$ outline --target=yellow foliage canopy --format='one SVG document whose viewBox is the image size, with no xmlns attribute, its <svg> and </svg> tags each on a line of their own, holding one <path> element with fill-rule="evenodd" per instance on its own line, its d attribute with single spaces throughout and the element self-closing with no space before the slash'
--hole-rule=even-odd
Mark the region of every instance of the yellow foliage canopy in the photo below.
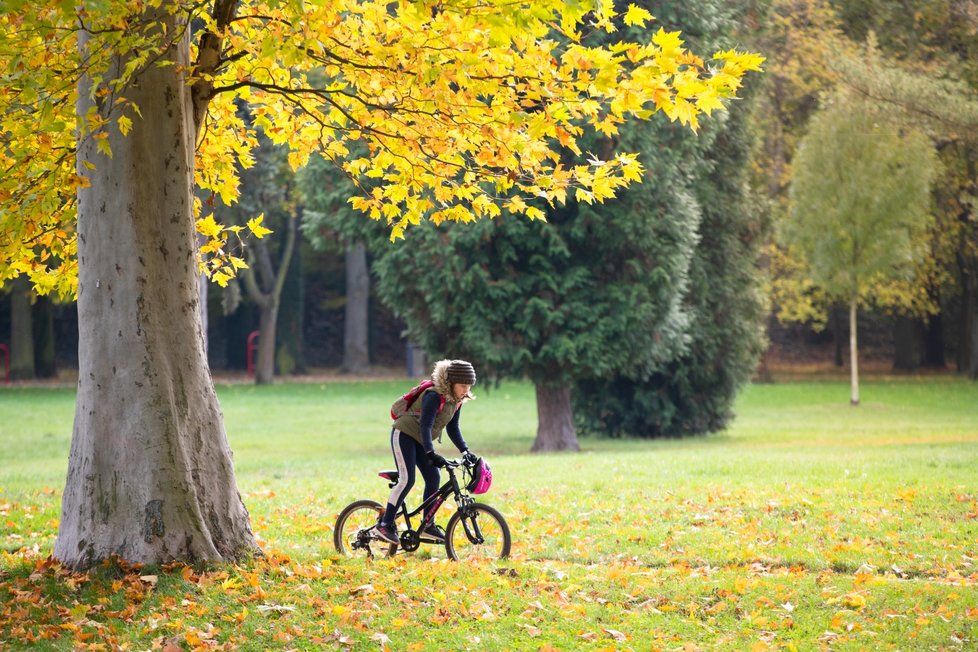
<svg viewBox="0 0 978 652">
<path fill-rule="evenodd" d="M 61 1 L 43 0 L 28 4 L 13 1 L 0 17 L 0 280 L 27 273 L 39 292 L 73 293 L 75 280 L 74 192 L 87 183 L 84 169 L 76 170 L 74 152 L 78 138 L 95 138 L 102 153 L 110 156 L 106 129 L 128 133 L 140 120 L 139 108 L 126 99 L 126 88 L 148 66 L 170 63 L 156 56 L 178 37 L 144 18 L 147 8 L 165 6 L 185 27 L 198 20 L 185 80 L 207 103 L 199 119 L 195 178 L 198 188 L 230 204 L 238 197 L 238 171 L 251 165 L 257 130 L 290 149 L 289 163 L 298 169 L 317 151 L 341 166 L 357 183 L 361 194 L 351 199 L 355 208 L 390 225 L 392 240 L 422 219 L 468 221 L 508 211 L 539 219 L 544 213 L 533 204 L 563 202 L 570 191 L 584 201 L 603 201 L 643 175 L 641 163 L 631 154 L 603 160 L 581 151 L 577 141 L 587 127 L 613 136 L 628 117 L 647 118 L 658 111 L 696 130 L 699 114 L 722 108 L 722 100 L 734 97 L 746 72 L 760 69 L 760 55 L 722 51 L 707 62 L 685 49 L 679 33 L 659 28 L 644 41 L 589 46 L 590 30 L 615 31 L 620 24 L 643 25 L 653 16 L 632 4 L 619 16 L 613 2 L 546 0 L 407 1 L 365 0 L 308 0 L 304 2 L 218 1 L 211 3 L 106 0 L 89 11 Z M 235 268 L 224 245 L 229 230 L 212 221 L 197 201 L 195 214 L 210 259 L 201 268 L 230 277 Z M 76 83 L 81 74 L 89 74 L 103 110 L 74 115 Z M 560 153 L 566 149 L 586 159 L 569 166 Z M 84 54 L 76 47 L 79 29 L 90 34 Z M 238 108 L 247 104 L 250 121 Z"/>
</svg>

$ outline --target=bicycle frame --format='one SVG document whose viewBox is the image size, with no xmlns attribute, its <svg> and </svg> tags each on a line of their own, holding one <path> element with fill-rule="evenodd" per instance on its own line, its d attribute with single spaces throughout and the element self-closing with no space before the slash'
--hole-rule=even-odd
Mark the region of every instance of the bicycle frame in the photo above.
<svg viewBox="0 0 978 652">
<path fill-rule="evenodd" d="M 410 518 L 430 508 L 428 518 L 422 520 L 421 524 L 417 531 L 421 531 L 433 522 L 438 510 L 448 497 L 453 495 L 461 508 L 469 499 L 461 493 L 455 473 L 455 468 L 451 466 L 446 466 L 449 476 L 449 480 L 433 494 L 412 511 L 408 512 L 406 501 L 402 502 L 401 511 L 408 529 L 412 530 Z"/>
</svg>

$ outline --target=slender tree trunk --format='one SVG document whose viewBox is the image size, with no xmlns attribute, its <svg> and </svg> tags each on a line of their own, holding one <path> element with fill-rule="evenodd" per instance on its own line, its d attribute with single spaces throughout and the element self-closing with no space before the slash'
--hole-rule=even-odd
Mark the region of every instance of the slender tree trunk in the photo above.
<svg viewBox="0 0 978 652">
<path fill-rule="evenodd" d="M 260 330 L 256 364 L 256 384 L 265 384 L 273 382 L 275 369 L 276 337 L 276 329 L 278 314 L 282 292 L 294 249 L 299 217 L 290 220 L 286 233 L 286 239 L 277 270 L 273 269 L 271 258 L 267 245 L 263 242 L 254 241 L 248 253 L 252 266 L 243 270 L 242 276 L 246 288 L 253 301 L 259 306 L 260 311 L 259 332 Z M 262 280 L 268 290 L 259 286 L 257 275 L 251 267 L 260 267 Z M 257 254 L 252 250 L 257 248 Z"/>
<path fill-rule="evenodd" d="M 959 324 L 958 343 L 956 354 L 956 364 L 959 374 L 968 372 L 971 347 L 971 335 L 972 325 L 976 318 L 976 302 L 973 296 L 971 285 L 970 273 L 966 267 L 959 262 L 962 283 L 961 312 Z"/>
<path fill-rule="evenodd" d="M 978 260 L 973 265 L 970 274 L 970 283 L 971 295 L 968 303 L 970 311 L 969 320 L 968 318 L 969 327 L 967 340 L 969 344 L 968 351 L 968 377 L 973 380 L 978 380 Z"/>
<path fill-rule="evenodd" d="M 923 353 L 921 362 L 923 366 L 930 368 L 942 369 L 946 369 L 945 343 L 943 325 L 943 317 L 941 313 L 938 313 L 929 317 L 924 327 L 924 342 Z"/>
<path fill-rule="evenodd" d="M 304 312 L 305 302 L 304 281 L 302 272 L 301 247 L 295 247 L 281 294 L 277 329 L 278 351 L 276 359 L 280 374 L 298 374 L 305 373 L 307 369 L 304 352 Z"/>
<path fill-rule="evenodd" d="M 273 300 L 261 307 L 259 326 L 260 331 L 256 363 L 256 384 L 269 384 L 274 381 L 276 340 L 276 332 L 278 309 L 278 302 Z"/>
<path fill-rule="evenodd" d="M 536 392 L 538 415 L 538 429 L 536 439 L 530 452 L 562 451 L 567 450 L 576 451 L 580 450 L 573 421 L 573 416 L 571 404 L 571 390 L 569 385 L 549 385 L 536 383 Z"/>
<path fill-rule="evenodd" d="M 35 358 L 35 370 L 37 378 L 51 378 L 57 375 L 54 324 L 54 305 L 49 297 L 38 297 L 34 305 L 33 318 L 33 327 Z"/>
<path fill-rule="evenodd" d="M 13 288 L 11 299 L 11 343 L 10 350 L 11 379 L 33 379 L 35 375 L 35 356 L 33 332 L 33 319 L 31 301 L 31 285 L 26 276 L 20 276 L 12 282 Z"/>
<path fill-rule="evenodd" d="M 917 319 L 906 316 L 897 316 L 894 320 L 894 370 L 913 371 L 919 369 L 920 359 L 919 347 L 920 333 L 920 325 Z"/>
<path fill-rule="evenodd" d="M 349 373 L 360 373 L 369 367 L 368 330 L 369 287 L 369 274 L 367 262 L 366 248 L 363 242 L 357 242 L 346 246 L 346 289 L 344 355 L 343 370 Z"/>
<path fill-rule="evenodd" d="M 858 367 L 857 325 L 858 295 L 854 294 L 850 300 L 850 356 L 851 378 L 851 405 L 855 406 L 859 405 L 860 400 L 859 395 Z"/>
<path fill-rule="evenodd" d="M 258 551 L 247 513 L 236 486 L 231 456 L 219 406 L 205 358 L 195 256 L 195 229 L 191 211 L 194 147 L 194 125 L 190 93 L 184 76 L 189 65 L 189 29 L 164 56 L 176 65 L 149 67 L 125 93 L 141 110 L 128 137 L 122 137 L 114 125 L 108 131 L 113 158 L 98 154 L 90 138 L 78 144 L 78 173 L 90 176 L 91 187 L 78 190 L 79 330 L 79 377 L 74 427 L 54 557 L 70 567 L 83 570 L 115 554 L 131 562 L 158 563 L 176 559 L 187 562 L 235 560 Z M 77 112 L 83 116 L 91 106 L 89 78 L 79 82 Z M 175 35 L 181 28 L 164 3 L 156 17 Z M 93 163 L 97 168 L 90 172 L 83 163 Z"/>
<path fill-rule="evenodd" d="M 831 320 L 833 336 L 835 347 L 835 353 L 834 362 L 835 366 L 840 368 L 844 366 L 844 359 L 843 318 L 840 313 L 840 306 L 833 305 L 831 309 Z"/>
</svg>

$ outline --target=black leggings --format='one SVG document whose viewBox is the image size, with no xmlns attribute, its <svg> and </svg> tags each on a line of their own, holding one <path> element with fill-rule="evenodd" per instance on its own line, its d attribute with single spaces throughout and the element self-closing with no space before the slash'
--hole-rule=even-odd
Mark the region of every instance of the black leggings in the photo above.
<svg viewBox="0 0 978 652">
<path fill-rule="evenodd" d="M 440 485 L 440 472 L 429 460 L 421 444 L 408 435 L 394 428 L 391 434 L 391 445 L 399 477 L 398 482 L 392 489 L 388 503 L 384 514 L 383 521 L 386 525 L 393 525 L 394 520 L 403 503 L 415 482 L 415 467 L 419 468 L 424 481 L 424 499 L 426 500 L 438 490 Z"/>
</svg>

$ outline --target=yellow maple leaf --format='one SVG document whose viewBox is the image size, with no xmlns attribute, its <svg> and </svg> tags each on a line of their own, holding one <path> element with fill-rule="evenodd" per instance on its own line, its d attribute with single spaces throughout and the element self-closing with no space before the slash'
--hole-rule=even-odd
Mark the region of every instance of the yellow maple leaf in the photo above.
<svg viewBox="0 0 978 652">
<path fill-rule="evenodd" d="M 209 238 L 215 238 L 222 230 L 221 226 L 217 224 L 212 214 L 211 214 L 203 218 L 197 220 L 196 225 L 196 230 L 203 235 Z"/>
<path fill-rule="evenodd" d="M 638 7 L 634 4 L 630 4 L 624 16 L 624 23 L 627 25 L 633 25 L 644 26 L 647 20 L 654 20 L 653 15 L 645 9 Z"/>
<path fill-rule="evenodd" d="M 264 215 L 263 213 L 248 221 L 247 225 L 252 234 L 257 238 L 260 239 L 273 232 L 269 229 L 265 228 L 262 223 Z"/>
</svg>

